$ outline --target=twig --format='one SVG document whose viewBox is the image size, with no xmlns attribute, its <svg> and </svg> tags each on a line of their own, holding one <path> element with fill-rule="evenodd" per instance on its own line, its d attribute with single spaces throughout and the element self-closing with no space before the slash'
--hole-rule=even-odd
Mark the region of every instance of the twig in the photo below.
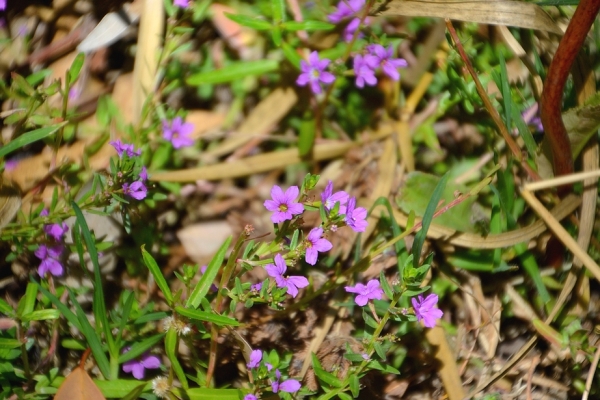
<svg viewBox="0 0 600 400">
<path fill-rule="evenodd" d="M 552 149 L 554 171 L 555 175 L 565 175 L 573 172 L 573 162 L 570 142 L 562 118 L 561 112 L 564 87 L 571 67 L 591 27 L 600 8 L 600 0 L 581 0 L 559 45 L 549 68 L 540 102 L 540 115 L 544 130 Z M 563 191 L 568 190 L 570 187 L 563 187 Z"/>
<path fill-rule="evenodd" d="M 589 395 L 589 393 L 598 364 L 600 360 L 600 347 L 599 345 L 595 353 L 594 358 L 590 366 L 589 370 L 589 374 L 586 380 L 585 390 L 584 391 L 582 396 L 582 400 L 587 400 Z"/>
</svg>

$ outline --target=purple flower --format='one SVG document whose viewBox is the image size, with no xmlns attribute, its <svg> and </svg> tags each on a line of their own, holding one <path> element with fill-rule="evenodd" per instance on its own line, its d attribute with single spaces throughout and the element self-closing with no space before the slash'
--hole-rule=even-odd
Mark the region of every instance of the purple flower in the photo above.
<svg viewBox="0 0 600 400">
<path fill-rule="evenodd" d="M 45 233 L 53 238 L 57 241 L 61 241 L 64 235 L 68 230 L 69 229 L 66 223 L 62 222 L 61 224 L 56 223 L 52 224 L 45 225 L 44 228 Z"/>
<path fill-rule="evenodd" d="M 306 244 L 306 252 L 305 259 L 307 263 L 311 265 L 315 265 L 317 261 L 318 256 L 318 252 L 327 252 L 332 248 L 332 244 L 328 240 L 321 237 L 323 233 L 323 228 L 313 228 L 309 233 L 306 239 L 305 246 Z"/>
<path fill-rule="evenodd" d="M 173 4 L 181 8 L 187 8 L 189 5 L 189 0 L 174 0 Z"/>
<path fill-rule="evenodd" d="M 368 51 L 369 51 L 371 55 L 376 57 L 378 64 L 382 69 L 384 73 L 392 79 L 392 80 L 397 81 L 400 79 L 400 74 L 398 71 L 399 68 L 404 68 L 408 66 L 406 60 L 399 58 L 392 58 L 394 50 L 392 45 L 390 45 L 387 50 L 381 45 L 377 44 L 373 44 L 366 47 Z"/>
<path fill-rule="evenodd" d="M 251 291 L 255 291 L 260 292 L 262 288 L 263 282 L 259 282 L 255 284 L 252 284 L 250 288 Z"/>
<path fill-rule="evenodd" d="M 297 391 L 301 388 L 301 384 L 297 380 L 289 379 L 285 381 L 280 383 L 281 374 L 278 369 L 275 372 L 277 379 L 271 383 L 272 389 L 275 394 L 280 391 L 292 393 Z"/>
<path fill-rule="evenodd" d="M 261 350 L 252 350 L 250 357 L 250 361 L 246 364 L 249 369 L 256 368 L 259 366 L 262 359 L 263 355 Z"/>
<path fill-rule="evenodd" d="M 443 315 L 443 311 L 435 307 L 438 301 L 438 296 L 435 294 L 431 294 L 424 299 L 422 295 L 418 295 L 418 300 L 414 298 L 411 299 L 412 304 L 418 321 L 423 321 L 424 326 L 429 328 L 433 328 L 436 324 L 436 320 L 441 318 Z"/>
<path fill-rule="evenodd" d="M 141 155 L 141 149 L 135 150 L 133 144 L 127 144 L 123 143 L 119 140 L 115 141 L 108 142 L 115 148 L 119 157 L 122 158 L 123 154 L 127 154 L 127 156 L 132 157 Z"/>
<path fill-rule="evenodd" d="M 363 306 L 367 304 L 369 300 L 376 299 L 381 299 L 384 292 L 380 287 L 380 283 L 378 279 L 372 279 L 365 285 L 358 282 L 354 287 L 350 286 L 345 287 L 346 292 L 358 294 L 355 299 L 356 304 L 359 306 Z"/>
<path fill-rule="evenodd" d="M 155 369 L 160 368 L 161 364 L 160 359 L 156 356 L 148 353 L 144 353 L 139 359 L 135 359 L 128 361 L 124 363 L 122 368 L 124 372 L 128 373 L 132 373 L 135 378 L 139 380 L 143 380 L 145 373 L 145 369 Z M 123 350 L 125 354 L 131 348 L 127 347 Z"/>
<path fill-rule="evenodd" d="M 49 211 L 47 209 L 43 209 L 40 213 L 40 217 L 45 217 L 49 215 Z"/>
<path fill-rule="evenodd" d="M 365 5 L 365 0 L 341 0 L 338 4 L 336 11 L 328 15 L 328 20 L 333 23 L 338 23 L 345 19 L 355 17 L 348 24 L 344 30 L 343 37 L 346 42 L 351 42 L 355 32 L 360 27 L 360 18 L 356 17 Z M 369 24 L 369 19 L 365 17 L 364 23 Z"/>
<path fill-rule="evenodd" d="M 193 145 L 194 141 L 190 136 L 194 129 L 194 125 L 191 123 L 183 123 L 182 118 L 178 116 L 171 122 L 170 126 L 167 121 L 163 121 L 163 138 L 171 142 L 174 148 L 178 149 L 182 147 L 187 147 Z"/>
<path fill-rule="evenodd" d="M 325 71 L 330 62 L 329 58 L 321 60 L 319 58 L 318 52 L 314 51 L 310 54 L 308 63 L 301 59 L 301 70 L 302 72 L 296 80 L 297 85 L 302 86 L 309 84 L 311 89 L 314 94 L 320 94 L 322 90 L 320 83 L 330 84 L 335 80 L 335 76 L 329 72 Z"/>
<path fill-rule="evenodd" d="M 365 84 L 373 86 L 377 83 L 377 79 L 374 71 L 366 61 L 365 58 L 375 58 L 371 55 L 368 55 L 363 58 L 361 54 L 355 56 L 353 62 L 354 66 L 354 70 L 356 78 L 356 86 L 359 88 L 363 88 Z"/>
<path fill-rule="evenodd" d="M 279 186 L 274 185 L 271 191 L 272 200 L 266 200 L 264 203 L 265 208 L 269 211 L 275 212 L 271 217 L 272 223 L 279 223 L 293 218 L 293 215 L 300 214 L 304 211 L 304 207 L 302 204 L 294 202 L 299 193 L 299 188 L 296 186 L 292 186 L 287 189 L 285 194 Z"/>
<path fill-rule="evenodd" d="M 288 294 L 295 298 L 298 293 L 298 288 L 303 288 L 309 285 L 308 280 L 302 276 L 288 276 L 287 278 L 282 275 L 288 270 L 282 255 L 278 254 L 274 258 L 275 264 L 268 264 L 264 267 L 270 277 L 274 277 L 278 288 L 286 287 Z"/>
<path fill-rule="evenodd" d="M 361 207 L 355 208 L 356 202 L 356 198 L 352 196 L 348 201 L 347 205 L 345 223 L 349 226 L 356 232 L 364 232 L 368 224 L 366 220 L 367 212 L 365 208 Z"/>
<path fill-rule="evenodd" d="M 0 10 L 5 10 L 7 6 L 7 0 L 0 0 Z"/>
<path fill-rule="evenodd" d="M 59 276 L 63 274 L 63 267 L 59 260 L 65 247 L 58 245 L 60 246 L 49 247 L 42 244 L 38 248 L 34 253 L 36 257 L 42 260 L 38 268 L 38 274 L 43 278 L 49 271 L 52 276 Z"/>
<path fill-rule="evenodd" d="M 321 195 L 322 203 L 326 211 L 330 211 L 334 208 L 335 204 L 339 202 L 340 204 L 339 210 L 339 214 L 342 215 L 346 213 L 346 204 L 348 200 L 349 196 L 345 191 L 339 191 L 333 194 L 333 182 L 329 181 L 325 189 Z"/>
<path fill-rule="evenodd" d="M 135 181 L 130 186 L 127 182 L 122 185 L 123 193 L 132 197 L 135 199 L 140 200 L 144 199 L 147 195 L 147 189 L 143 182 L 139 181 Z"/>
<path fill-rule="evenodd" d="M 353 16 L 357 13 L 363 8 L 365 4 L 365 0 L 341 0 L 336 7 L 336 11 L 328 15 L 328 20 L 333 23 L 338 23 L 345 19 Z"/>
<path fill-rule="evenodd" d="M 245 395 L 245 396 L 243 400 L 258 400 L 256 396 L 253 394 L 249 394 Z"/>
<path fill-rule="evenodd" d="M 147 180 L 148 179 L 148 175 L 147 170 L 145 166 L 143 166 L 139 174 L 139 178 L 142 182 Z"/>
</svg>

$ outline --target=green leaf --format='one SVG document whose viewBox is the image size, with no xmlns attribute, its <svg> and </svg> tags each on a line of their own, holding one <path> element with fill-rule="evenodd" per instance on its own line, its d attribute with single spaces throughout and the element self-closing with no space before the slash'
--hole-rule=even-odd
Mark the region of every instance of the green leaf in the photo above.
<svg viewBox="0 0 600 400">
<path fill-rule="evenodd" d="M 422 247 L 426 237 L 427 230 L 428 230 L 434 215 L 435 211 L 444 191 L 449 175 L 447 172 L 440 180 L 436 186 L 426 208 L 422 221 L 422 227 L 416 235 L 413 243 L 412 252 L 414 256 L 413 261 L 413 267 L 418 269 Z"/>
<path fill-rule="evenodd" d="M 44 294 L 60 312 L 62 316 L 64 316 L 67 320 L 69 322 L 77 329 L 81 332 L 83 332 L 81 325 L 76 315 L 58 298 L 47 290 L 42 286 L 39 286 L 39 290 Z"/>
<path fill-rule="evenodd" d="M 177 376 L 181 384 L 184 389 L 189 389 L 189 385 L 184 371 L 179 361 L 177 353 L 178 338 L 177 333 L 174 329 L 168 329 L 165 339 L 165 352 L 171 363 L 171 367 Z"/>
<path fill-rule="evenodd" d="M 197 86 L 205 84 L 216 84 L 229 82 L 249 76 L 260 75 L 277 70 L 279 67 L 279 61 L 267 59 L 268 60 L 246 61 L 242 61 L 231 64 L 220 69 L 206 72 L 201 72 L 194 74 L 187 79 L 187 83 L 193 86 Z"/>
<path fill-rule="evenodd" d="M 327 30 L 331 30 L 335 28 L 335 25 L 327 22 L 312 20 L 307 21 L 300 21 L 302 22 L 294 21 L 288 21 L 281 24 L 281 26 L 284 30 L 293 31 L 299 31 L 304 30 L 304 31 Z"/>
<path fill-rule="evenodd" d="M 208 265 L 205 272 L 191 294 L 186 303 L 186 308 L 191 308 L 189 307 L 197 308 L 204 297 L 210 288 L 217 274 L 223 263 L 227 251 L 232 239 L 231 235 L 219 249 L 216 254 Z"/>
<path fill-rule="evenodd" d="M 238 321 L 232 318 L 224 316 L 214 313 L 207 312 L 195 309 L 190 309 L 178 306 L 174 308 L 176 312 L 181 315 L 191 319 L 209 322 L 214 323 L 221 326 L 238 326 L 240 325 Z"/>
<path fill-rule="evenodd" d="M 55 309 L 47 309 L 43 310 L 37 310 L 24 315 L 20 319 L 25 322 L 34 321 L 41 321 L 46 320 L 57 319 L 61 316 L 59 310 Z"/>
<path fill-rule="evenodd" d="M 163 339 L 166 334 L 164 333 L 160 333 L 152 336 L 139 342 L 134 343 L 131 347 L 129 351 L 120 355 L 118 359 L 119 364 L 126 362 L 135 358 L 141 355 Z"/>
<path fill-rule="evenodd" d="M 119 350 L 115 345 L 114 337 L 111 330 L 106 309 L 101 272 L 98 260 L 98 253 L 95 244 L 84 216 L 78 205 L 73 200 L 71 204 L 75 213 L 76 219 L 73 235 L 77 235 L 81 233 L 85 241 L 90 260 L 94 269 L 94 282 L 93 301 L 92 306 L 94 314 L 98 333 L 103 332 L 109 349 L 110 354 L 117 355 Z M 116 379 L 116 376 L 104 376 L 108 379 Z"/>
<path fill-rule="evenodd" d="M 392 367 L 377 360 L 373 360 L 368 363 L 368 366 L 372 369 L 374 369 L 390 373 L 399 375 L 400 371 Z"/>
<path fill-rule="evenodd" d="M 346 393 L 342 392 L 338 392 L 340 393 L 337 393 L 338 397 L 343 400 L 352 400 L 352 397 Z"/>
<path fill-rule="evenodd" d="M 389 299 L 393 299 L 393 291 L 391 287 L 388 282 L 383 270 L 380 273 L 380 280 L 381 286 L 384 292 Z"/>
<path fill-rule="evenodd" d="M 124 396 L 121 397 L 121 400 L 134 400 L 139 399 L 141 395 L 146 389 L 149 383 L 147 382 L 143 382 L 129 392 Z"/>
<path fill-rule="evenodd" d="M 296 51 L 296 49 L 291 46 L 286 42 L 282 42 L 281 47 L 284 54 L 288 61 L 299 70 L 300 68 L 300 63 L 302 59 L 302 58 Z"/>
<path fill-rule="evenodd" d="M 86 314 L 81 307 L 72 291 L 69 289 L 69 296 L 73 305 L 76 310 L 76 315 L 82 330 L 81 331 L 90 347 L 95 360 L 101 372 L 106 379 L 110 379 L 111 377 L 109 361 L 103 349 L 99 335 L 91 325 Z"/>
<path fill-rule="evenodd" d="M 327 384 L 331 387 L 341 388 L 342 384 L 339 379 L 334 375 L 324 370 L 321 365 L 318 359 L 314 353 L 311 353 L 313 370 L 314 370 L 316 376 L 323 382 Z"/>
<path fill-rule="evenodd" d="M 16 339 L 4 338 L 0 338 L 0 349 L 12 349 L 17 348 L 21 346 L 21 342 L 20 341 Z"/>
<path fill-rule="evenodd" d="M 154 278 L 156 283 L 163 294 L 168 305 L 171 306 L 173 305 L 173 298 L 172 293 L 165 278 L 160 268 L 156 262 L 152 255 L 145 250 L 145 245 L 142 245 L 141 250 L 144 263 L 147 266 Z"/>
<path fill-rule="evenodd" d="M 85 55 L 83 53 L 79 53 L 76 57 L 67 73 L 67 78 L 68 86 L 71 86 L 78 78 L 85 59 Z"/>
<path fill-rule="evenodd" d="M 177 398 L 183 398 L 191 400 L 238 400 L 242 398 L 246 394 L 237 389 L 224 389 L 202 388 L 196 388 L 190 389 L 185 391 L 180 388 L 173 388 L 173 393 L 179 397 Z"/>
<path fill-rule="evenodd" d="M 32 312 L 34 310 L 38 289 L 38 284 L 31 282 L 26 286 L 26 291 L 24 295 L 20 300 L 18 304 L 17 311 L 17 316 L 21 317 Z"/>
<path fill-rule="evenodd" d="M 250 28 L 261 31 L 273 29 L 273 25 L 268 21 L 263 20 L 248 16 L 238 14 L 224 13 L 226 17 L 235 22 L 243 26 Z"/>
<path fill-rule="evenodd" d="M 312 150 L 314 143 L 315 139 L 316 125 L 314 117 L 311 116 L 310 118 L 306 118 L 302 120 L 300 128 L 298 144 L 298 148 L 300 157 L 304 157 L 308 155 Z"/>
<path fill-rule="evenodd" d="M 61 128 L 67 124 L 67 121 L 59 124 L 41 128 L 25 133 L 4 146 L 0 147 L 0 157 L 3 157 L 10 153 L 23 147 L 30 144 L 45 138 L 53 134 Z"/>
<path fill-rule="evenodd" d="M 5 300 L 1 299 L 0 300 L 0 313 L 1 313 L 9 317 L 11 317 L 15 315 L 15 311 L 13 309 Z"/>
<path fill-rule="evenodd" d="M 349 383 L 350 389 L 354 398 L 356 398 L 359 396 L 360 388 L 359 380 L 357 375 L 352 373 L 349 377 Z"/>
</svg>

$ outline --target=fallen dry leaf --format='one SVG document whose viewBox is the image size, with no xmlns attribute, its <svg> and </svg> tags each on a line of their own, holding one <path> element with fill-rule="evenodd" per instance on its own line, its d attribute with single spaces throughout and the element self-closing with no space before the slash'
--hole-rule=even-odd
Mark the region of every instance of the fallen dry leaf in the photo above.
<svg viewBox="0 0 600 400">
<path fill-rule="evenodd" d="M 57 393 L 54 398 L 56 400 L 105 400 L 105 398 L 99 389 L 83 368 L 77 367 L 69 374 L 59 388 Z"/>
</svg>

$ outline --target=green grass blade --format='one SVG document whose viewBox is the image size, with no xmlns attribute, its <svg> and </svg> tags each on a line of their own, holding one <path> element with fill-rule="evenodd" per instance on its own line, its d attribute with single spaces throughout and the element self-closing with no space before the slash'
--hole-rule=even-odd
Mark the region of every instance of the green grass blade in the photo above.
<svg viewBox="0 0 600 400">
<path fill-rule="evenodd" d="M 173 306 L 173 297 L 172 293 L 164 276 L 158 265 L 152 255 L 145 250 L 144 244 L 141 249 L 144 263 L 148 268 L 150 272 L 153 276 L 156 283 L 163 294 L 169 306 Z"/>
<path fill-rule="evenodd" d="M 186 304 L 186 308 L 197 308 L 207 293 L 224 261 L 226 252 L 229 247 L 232 240 L 231 235 L 219 249 L 216 254 L 208 265 L 206 270 L 199 282 L 188 299 Z"/>
<path fill-rule="evenodd" d="M 440 180 L 436 186 L 424 214 L 421 229 L 415 236 L 412 249 L 413 259 L 413 264 L 414 268 L 418 268 L 422 247 L 426 237 L 427 232 L 431 223 L 438 204 L 443 194 L 447 182 L 449 178 L 449 174 L 447 172 Z"/>
<path fill-rule="evenodd" d="M 4 146 L 0 147 L 0 157 L 3 157 L 10 153 L 23 147 L 30 144 L 45 138 L 53 134 L 57 131 L 62 127 L 68 123 L 64 122 L 59 124 L 37 129 L 23 134 Z"/>
</svg>

